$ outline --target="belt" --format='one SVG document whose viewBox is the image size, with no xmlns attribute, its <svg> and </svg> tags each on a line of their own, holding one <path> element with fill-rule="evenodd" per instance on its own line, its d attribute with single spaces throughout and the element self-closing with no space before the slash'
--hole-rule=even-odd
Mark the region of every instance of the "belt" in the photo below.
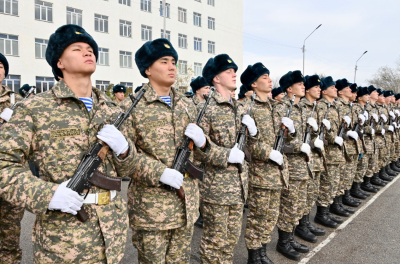
<svg viewBox="0 0 400 264">
<path fill-rule="evenodd" d="M 83 203 L 86 204 L 93 204 L 104 205 L 108 204 L 114 199 L 116 195 L 116 191 L 114 190 L 112 190 L 110 191 L 98 193 L 94 193 L 88 194 Z"/>
</svg>

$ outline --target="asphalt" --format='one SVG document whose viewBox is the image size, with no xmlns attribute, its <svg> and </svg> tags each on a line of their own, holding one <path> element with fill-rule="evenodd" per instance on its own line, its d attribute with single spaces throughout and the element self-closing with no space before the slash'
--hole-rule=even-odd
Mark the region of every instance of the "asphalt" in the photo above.
<svg viewBox="0 0 400 264">
<path fill-rule="evenodd" d="M 317 243 L 313 244 L 303 241 L 299 237 L 297 240 L 306 245 L 314 252 L 307 254 L 302 254 L 302 263 L 322 263 L 326 264 L 335 263 L 357 264 L 396 263 L 400 263 L 400 187 L 400 177 L 396 177 L 390 186 L 365 200 L 357 210 L 361 211 L 354 218 L 344 223 L 343 227 L 338 229 L 324 228 L 328 231 L 324 237 L 318 237 Z M 22 263 L 28 264 L 33 263 L 31 237 L 33 224 L 35 219 L 34 215 L 26 211 L 22 222 L 21 241 L 20 246 L 23 251 L 23 259 Z M 267 254 L 274 263 L 289 264 L 294 264 L 296 261 L 289 260 L 277 253 L 275 249 L 278 237 L 276 228 L 272 236 L 272 240 L 267 246 Z M 242 224 L 242 234 L 235 250 L 234 264 L 243 264 L 247 263 L 247 252 L 243 235 L 244 235 L 247 209 Z M 202 229 L 195 227 L 194 234 L 191 244 L 192 248 L 191 263 L 195 264 L 200 263 L 199 254 L 199 246 L 202 233 Z M 138 263 L 137 258 L 137 250 L 132 246 L 131 239 L 131 231 L 129 231 L 126 246 L 125 255 L 121 263 L 126 264 Z M 127 182 L 123 182 L 122 196 L 126 199 Z M 315 208 L 312 209 L 311 216 L 315 216 Z M 366 207 L 366 205 L 371 199 L 375 200 Z"/>
</svg>

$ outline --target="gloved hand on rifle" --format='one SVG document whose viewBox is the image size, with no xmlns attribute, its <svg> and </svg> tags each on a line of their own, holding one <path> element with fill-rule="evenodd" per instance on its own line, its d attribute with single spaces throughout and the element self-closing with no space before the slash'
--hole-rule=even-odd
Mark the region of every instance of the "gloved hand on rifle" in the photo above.
<svg viewBox="0 0 400 264">
<path fill-rule="evenodd" d="M 282 123 L 288 130 L 290 134 L 296 133 L 295 132 L 295 130 L 293 120 L 291 120 L 291 119 L 287 117 L 283 117 L 281 123 L 282 121 Z"/>
<path fill-rule="evenodd" d="M 398 118 L 399 116 L 400 118 L 400 111 L 396 109 L 395 111 L 394 111 Z"/>
<path fill-rule="evenodd" d="M 365 119 L 366 120 L 364 115 L 363 114 L 359 114 L 358 117 L 361 121 L 361 124 L 359 125 L 363 125 L 365 123 Z"/>
<path fill-rule="evenodd" d="M 340 146 L 344 145 L 343 144 L 343 138 L 341 137 L 336 136 L 334 142 L 335 143 Z"/>
<path fill-rule="evenodd" d="M 329 131 L 331 127 L 330 122 L 329 120 L 325 119 L 323 119 L 322 122 L 324 125 L 327 131 Z"/>
<path fill-rule="evenodd" d="M 9 122 L 10 118 L 11 119 L 13 112 L 13 110 L 9 108 L 5 108 L 1 114 L 0 113 L 0 118 L 7 122 Z"/>
<path fill-rule="evenodd" d="M 185 131 L 185 135 L 191 139 L 192 139 L 195 145 L 199 148 L 203 147 L 206 141 L 203 131 L 200 127 L 193 123 L 190 123 L 187 127 Z"/>
<path fill-rule="evenodd" d="M 367 111 L 364 111 L 363 115 L 365 116 L 366 120 L 370 119 L 369 118 L 369 115 Z"/>
<path fill-rule="evenodd" d="M 307 125 L 308 124 L 312 127 L 313 131 L 317 131 L 318 129 L 318 125 L 315 119 L 311 117 L 309 117 L 307 121 Z"/>
<path fill-rule="evenodd" d="M 104 125 L 104 126 L 98 133 L 97 138 L 106 143 L 115 153 L 118 156 L 123 153 L 124 153 L 128 150 L 129 146 L 129 145 L 124 135 L 113 125 Z"/>
<path fill-rule="evenodd" d="M 386 115 L 382 114 L 380 116 L 386 124 L 387 121 L 387 119 Z"/>
<path fill-rule="evenodd" d="M 351 118 L 348 116 L 344 116 L 343 119 L 346 123 L 347 125 L 347 127 L 349 127 L 351 123 Z"/>
<path fill-rule="evenodd" d="M 389 111 L 389 114 L 392 118 L 392 120 L 396 120 L 394 119 L 396 118 L 394 113 L 392 112 L 394 111 Z"/>
<path fill-rule="evenodd" d="M 324 146 L 324 144 L 322 140 L 318 137 L 317 137 L 314 142 L 314 147 L 319 149 L 322 150 Z"/>
<path fill-rule="evenodd" d="M 358 133 L 354 131 L 351 131 L 351 130 L 347 132 L 347 136 L 352 138 L 357 141 L 358 139 Z"/>
<path fill-rule="evenodd" d="M 78 214 L 77 213 L 81 208 L 83 204 L 84 198 L 78 194 L 78 193 L 67 187 L 69 180 L 60 184 L 52 197 L 48 207 L 49 210 L 61 210 L 62 212 L 69 213 L 74 215 Z"/>
<path fill-rule="evenodd" d="M 180 189 L 183 183 L 183 175 L 178 171 L 173 169 L 167 168 L 166 168 L 160 178 L 160 182 L 175 188 L 176 189 Z"/>
<path fill-rule="evenodd" d="M 276 150 L 273 150 L 270 152 L 269 159 L 273 161 L 279 165 L 282 165 L 283 163 L 283 156 L 280 152 Z"/>
<path fill-rule="evenodd" d="M 228 163 L 237 163 L 242 164 L 244 160 L 245 155 L 243 151 L 242 151 L 236 146 L 238 146 L 237 142 L 234 147 L 231 149 L 228 160 Z"/>
<path fill-rule="evenodd" d="M 372 116 L 374 119 L 377 124 L 379 120 L 379 119 L 378 115 L 374 113 L 373 112 Z"/>
<path fill-rule="evenodd" d="M 383 135 L 385 135 L 385 129 L 382 128 L 381 133 Z"/>
<path fill-rule="evenodd" d="M 375 135 L 375 129 L 371 129 L 371 135 Z"/>
<path fill-rule="evenodd" d="M 250 116 L 246 114 L 247 115 L 243 115 L 242 122 L 242 124 L 246 125 L 250 135 L 253 136 L 255 136 L 257 133 L 257 127 L 256 127 L 254 119 L 250 117 Z"/>
<path fill-rule="evenodd" d="M 389 125 L 388 130 L 392 132 L 394 131 L 394 127 L 391 125 Z"/>
<path fill-rule="evenodd" d="M 301 149 L 300 150 L 308 156 L 310 156 L 311 150 L 310 145 L 306 143 L 302 143 Z"/>
</svg>

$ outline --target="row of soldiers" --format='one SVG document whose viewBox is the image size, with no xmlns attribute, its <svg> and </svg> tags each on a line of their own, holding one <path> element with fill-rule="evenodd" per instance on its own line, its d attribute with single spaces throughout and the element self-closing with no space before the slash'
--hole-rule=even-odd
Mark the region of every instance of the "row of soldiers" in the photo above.
<svg viewBox="0 0 400 264">
<path fill-rule="evenodd" d="M 285 94 L 280 103 L 270 97 L 272 86 L 269 70 L 260 62 L 247 67 L 241 76 L 243 94 L 253 90 L 252 98 L 239 101 L 234 99 L 237 65 L 229 55 L 221 54 L 209 59 L 203 68 L 203 76 L 191 83 L 196 96 L 191 101 L 171 87 L 176 79 L 178 54 L 167 38 L 146 42 L 135 54 L 135 61 L 142 76 L 149 80 L 135 96 L 144 95 L 121 127 L 111 125 L 121 112 L 131 107 L 131 99 L 114 102 L 92 85 L 90 79 L 96 68 L 98 45 L 84 29 L 76 25 L 63 25 L 50 36 L 45 56 L 58 82 L 50 91 L 22 99 L 11 108 L 12 92 L 5 86 L 1 87 L 0 169 L 1 221 L 20 221 L 9 208 L 24 208 L 37 215 L 32 237 L 35 263 L 119 263 L 124 256 L 128 226 L 133 230 L 132 243 L 137 248 L 139 263 L 189 263 L 194 225 L 200 210 L 204 219 L 200 250 L 201 263 L 233 263 L 233 253 L 240 236 L 244 205 L 247 200 L 249 210 L 245 237 L 249 255 L 248 263 L 273 263 L 267 256 L 266 245 L 270 242 L 272 230 L 277 226 L 279 233 L 277 250 L 288 258 L 297 260 L 309 248 L 295 240 L 294 234 L 307 241 L 317 242 L 316 236 L 325 234 L 325 230 L 312 224 L 309 219 L 311 208 L 317 203 L 315 222 L 333 228 L 355 210 L 345 206 L 358 207 L 367 196 L 379 189 L 373 185 L 384 185 L 392 179 L 393 169 L 398 170 L 398 106 L 392 105 L 393 91 L 382 92 L 372 87 L 361 87 L 354 93 L 345 78 L 334 82 L 331 77 L 303 76 L 300 71 L 290 71 L 279 80 L 280 87 Z M 99 139 L 112 150 L 103 154 L 96 172 L 101 182 L 92 182 L 87 195 L 81 196 L 67 185 L 87 151 Z M 8 224 L 1 225 L 1 250 L 3 263 L 19 263 L 22 255 L 10 232 L 20 232 Z M 201 171 L 204 178 L 200 181 L 188 167 L 184 172 L 175 169 L 175 156 L 187 139 L 194 143 L 185 164 Z M 128 203 L 119 194 L 122 177 L 129 177 Z M 0 81 L 8 75 L 9 66 L 6 57 L 0 56 Z M 34 176 L 26 162 L 33 162 L 42 174 L 40 179 Z M 88 219 L 80 222 L 76 216 L 83 209 L 88 213 Z"/>
</svg>

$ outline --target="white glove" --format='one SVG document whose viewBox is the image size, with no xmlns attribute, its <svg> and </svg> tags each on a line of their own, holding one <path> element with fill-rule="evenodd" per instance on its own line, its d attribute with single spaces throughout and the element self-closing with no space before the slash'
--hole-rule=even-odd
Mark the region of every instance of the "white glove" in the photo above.
<svg viewBox="0 0 400 264">
<path fill-rule="evenodd" d="M 243 124 L 246 125 L 250 135 L 253 136 L 255 136 L 257 133 L 257 127 L 256 127 L 254 119 L 249 116 L 247 114 L 243 116 L 242 121 Z"/>
<path fill-rule="evenodd" d="M 371 135 L 375 135 L 375 129 L 372 129 L 371 131 Z"/>
<path fill-rule="evenodd" d="M 315 119 L 311 117 L 309 119 L 308 117 L 307 124 L 308 124 L 312 127 L 313 131 L 317 131 L 318 129 L 318 125 Z"/>
<path fill-rule="evenodd" d="M 360 114 L 359 113 L 358 118 L 361 119 L 361 125 L 363 125 L 365 121 L 366 120 L 364 115 Z"/>
<path fill-rule="evenodd" d="M 69 180 L 60 184 L 52 197 L 48 207 L 49 210 L 61 210 L 62 212 L 69 213 L 75 215 L 77 214 L 77 211 L 79 211 L 83 205 L 84 197 L 80 196 L 78 193 L 67 187 Z"/>
<path fill-rule="evenodd" d="M 322 122 L 328 131 L 329 131 L 331 127 L 330 122 L 329 120 L 325 119 L 323 119 Z"/>
<path fill-rule="evenodd" d="M 400 111 L 396 109 L 395 112 L 395 113 L 399 118 L 400 114 Z"/>
<path fill-rule="evenodd" d="M 398 123 L 394 122 L 393 123 L 394 128 L 397 128 L 397 124 Z"/>
<path fill-rule="evenodd" d="M 392 132 L 394 131 L 394 127 L 391 125 L 389 125 L 388 130 Z"/>
<path fill-rule="evenodd" d="M 311 150 L 310 145 L 306 143 L 303 143 L 300 150 L 308 156 L 310 156 Z"/>
<path fill-rule="evenodd" d="M 1 114 L 0 113 L 0 118 L 7 122 L 9 122 L 10 118 L 11 119 L 13 112 L 13 110 L 9 108 L 5 108 Z"/>
<path fill-rule="evenodd" d="M 161 182 L 172 187 L 179 190 L 183 183 L 183 175 L 178 171 L 174 169 L 166 168 L 160 178 L 160 182 Z"/>
<path fill-rule="evenodd" d="M 279 165 L 282 165 L 283 163 L 283 156 L 280 152 L 276 150 L 273 150 L 270 152 L 269 159 L 275 162 Z"/>
<path fill-rule="evenodd" d="M 386 115 L 382 114 L 380 115 L 384 122 L 386 123 L 387 122 L 387 118 Z"/>
<path fill-rule="evenodd" d="M 238 144 L 236 143 L 234 147 L 231 149 L 230 154 L 228 160 L 229 163 L 237 163 L 242 164 L 244 160 L 244 152 L 237 148 Z"/>
<path fill-rule="evenodd" d="M 282 124 L 286 127 L 288 128 L 290 134 L 291 134 L 295 133 L 295 130 L 293 120 L 289 119 L 291 118 L 283 117 L 282 120 Z"/>
<path fill-rule="evenodd" d="M 342 146 L 343 144 L 343 138 L 341 137 L 336 136 L 335 140 L 334 141 L 337 145 Z"/>
<path fill-rule="evenodd" d="M 381 132 L 382 135 L 385 135 L 385 129 L 382 129 Z"/>
<path fill-rule="evenodd" d="M 377 114 L 373 113 L 372 116 L 377 124 L 378 120 L 379 122 L 379 118 Z"/>
<path fill-rule="evenodd" d="M 314 142 L 314 147 L 319 149 L 322 150 L 324 146 L 324 144 L 322 140 L 321 141 L 319 137 L 317 137 Z"/>
<path fill-rule="evenodd" d="M 357 141 L 358 140 L 358 136 L 357 132 L 353 131 L 348 131 L 347 134 L 347 136 L 352 138 Z"/>
<path fill-rule="evenodd" d="M 129 145 L 124 135 L 113 125 L 104 125 L 104 126 L 98 133 L 97 138 L 101 140 L 107 144 L 115 153 L 117 156 L 127 151 L 129 147 Z"/>
<path fill-rule="evenodd" d="M 184 134 L 191 139 L 192 139 L 196 147 L 200 148 L 205 144 L 206 140 L 203 131 L 200 127 L 193 123 L 190 123 L 187 127 Z"/>
<path fill-rule="evenodd" d="M 347 127 L 349 127 L 351 122 L 351 118 L 348 116 L 344 116 L 343 119 L 347 124 Z"/>
<path fill-rule="evenodd" d="M 395 118 L 395 113 L 394 115 L 393 111 L 389 111 L 389 114 L 392 118 L 393 121 Z"/>
</svg>

